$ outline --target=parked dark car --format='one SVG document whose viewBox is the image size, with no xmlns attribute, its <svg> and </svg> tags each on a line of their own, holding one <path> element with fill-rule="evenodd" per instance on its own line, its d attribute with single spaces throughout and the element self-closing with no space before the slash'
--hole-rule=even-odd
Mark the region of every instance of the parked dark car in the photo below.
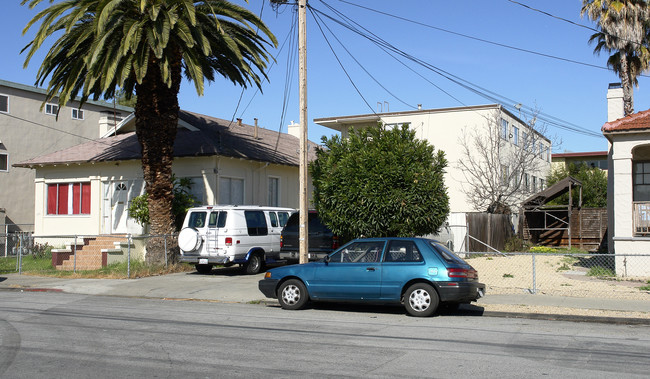
<svg viewBox="0 0 650 379">
<path fill-rule="evenodd" d="M 423 317 L 432 315 L 441 303 L 452 306 L 475 301 L 484 295 L 486 286 L 478 281 L 478 274 L 474 268 L 437 241 L 423 238 L 369 238 L 353 240 L 334 252 L 321 261 L 275 268 L 268 271 L 258 285 L 261 292 L 269 298 L 277 298 L 284 309 L 302 309 L 308 301 L 349 301 L 403 304 L 410 315 Z"/>
<path fill-rule="evenodd" d="M 340 246 L 339 237 L 332 232 L 329 228 L 322 223 L 316 211 L 310 210 L 308 213 L 308 246 L 309 260 L 318 260 L 325 257 Z M 297 212 L 291 215 L 281 233 L 280 250 L 280 260 L 295 261 L 299 260 L 299 213 Z"/>
</svg>

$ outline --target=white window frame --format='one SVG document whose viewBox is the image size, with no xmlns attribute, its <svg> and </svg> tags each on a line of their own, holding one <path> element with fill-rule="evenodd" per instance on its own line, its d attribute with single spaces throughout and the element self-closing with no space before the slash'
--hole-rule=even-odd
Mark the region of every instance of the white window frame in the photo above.
<svg viewBox="0 0 650 379">
<path fill-rule="evenodd" d="M 6 111 L 0 109 L 0 113 L 4 113 L 9 114 L 10 112 L 10 97 L 9 95 L 0 93 L 0 96 L 5 97 L 6 97 L 7 104 L 7 108 Z"/>
<path fill-rule="evenodd" d="M 51 103 L 46 103 L 44 110 L 45 114 L 49 115 L 53 115 L 56 116 L 59 109 L 59 107 L 57 104 Z"/>
<path fill-rule="evenodd" d="M 278 207 L 280 203 L 281 185 L 281 178 L 277 176 L 267 176 L 267 202 L 268 206 L 274 206 Z M 271 199 L 272 194 L 271 191 L 271 181 L 276 181 L 275 195 L 275 199 Z"/>
<path fill-rule="evenodd" d="M 72 108 L 71 111 L 71 118 L 74 120 L 84 120 L 84 110 L 82 109 L 76 108 Z"/>
<path fill-rule="evenodd" d="M 245 178 L 240 177 L 226 176 L 220 176 L 218 180 L 219 180 L 219 185 L 218 202 L 222 204 L 239 205 L 246 204 L 246 183 Z M 232 193 L 233 188 L 232 184 L 233 180 L 241 181 L 241 204 L 234 204 Z M 222 199 L 221 186 L 224 180 L 230 180 L 229 193 L 229 200 Z"/>
<path fill-rule="evenodd" d="M 513 132 L 512 130 L 513 138 L 513 144 L 515 145 L 519 145 L 519 129 L 518 127 L 513 125 Z"/>
<path fill-rule="evenodd" d="M 502 118 L 501 121 L 501 138 L 505 140 L 508 140 L 508 136 L 509 126 L 508 121 Z"/>
<path fill-rule="evenodd" d="M 5 158 L 6 163 L 6 167 L 4 167 L 0 166 L 0 172 L 8 172 L 9 170 L 9 155 L 8 153 L 0 152 L 0 156 L 4 156 Z"/>
</svg>

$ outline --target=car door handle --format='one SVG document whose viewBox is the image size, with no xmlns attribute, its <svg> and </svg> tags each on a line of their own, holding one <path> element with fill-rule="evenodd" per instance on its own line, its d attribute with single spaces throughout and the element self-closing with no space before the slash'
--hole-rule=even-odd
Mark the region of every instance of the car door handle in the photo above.
<svg viewBox="0 0 650 379">
<path fill-rule="evenodd" d="M 367 270 L 368 271 L 374 272 L 375 270 L 375 268 L 373 267 L 368 267 Z"/>
</svg>

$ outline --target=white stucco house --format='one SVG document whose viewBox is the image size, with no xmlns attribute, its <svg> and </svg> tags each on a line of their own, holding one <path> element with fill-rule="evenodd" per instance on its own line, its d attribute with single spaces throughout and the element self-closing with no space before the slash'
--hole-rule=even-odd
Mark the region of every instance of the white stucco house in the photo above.
<svg viewBox="0 0 650 379">
<path fill-rule="evenodd" d="M 530 172 L 521 172 L 517 175 L 524 184 L 519 195 L 521 202 L 531 194 L 543 189 L 551 166 L 551 141 L 532 128 L 525 122 L 498 104 L 432 109 L 421 109 L 410 111 L 315 118 L 314 123 L 339 131 L 344 138 L 351 128 L 361 128 L 375 125 L 380 122 L 388 127 L 395 125 L 408 124 L 411 129 L 416 131 L 416 137 L 427 141 L 437 149 L 445 152 L 448 163 L 445 175 L 445 183 L 448 188 L 451 214 L 448 221 L 453 231 L 453 244 L 458 250 L 465 242 L 466 212 L 483 212 L 487 209 L 478 209 L 467 199 L 466 190 L 470 184 L 460 165 L 465 156 L 463 150 L 463 141 L 466 136 L 473 135 L 487 138 L 488 133 L 496 132 L 500 141 L 501 154 L 506 155 L 510 150 L 526 148 L 535 152 L 535 169 Z M 507 172 L 514 173 L 509 166 L 502 166 L 500 175 L 508 176 Z"/>
<path fill-rule="evenodd" d="M 618 276 L 650 276 L 650 224 L 650 110 L 642 111 L 623 118 L 622 90 L 619 85 L 611 85 L 608 94 L 608 122 L 603 125 L 602 132 L 609 142 L 608 167 L 608 251 L 616 254 L 616 271 Z M 646 256 L 635 258 L 637 254 Z"/>
<path fill-rule="evenodd" d="M 128 216 L 129 201 L 145 191 L 140 160 L 141 152 L 135 133 L 135 121 L 132 114 L 98 139 L 17 163 L 16 167 L 33 169 L 35 175 L 34 220 L 35 236 L 125 234 L 142 234 L 147 232 Z M 234 122 L 185 111 L 180 111 L 179 116 L 178 131 L 174 147 L 173 171 L 176 177 L 192 178 L 192 191 L 202 204 L 251 204 L 290 207 L 298 207 L 298 158 L 299 139 L 292 135 L 245 124 L 240 121 Z"/>
</svg>

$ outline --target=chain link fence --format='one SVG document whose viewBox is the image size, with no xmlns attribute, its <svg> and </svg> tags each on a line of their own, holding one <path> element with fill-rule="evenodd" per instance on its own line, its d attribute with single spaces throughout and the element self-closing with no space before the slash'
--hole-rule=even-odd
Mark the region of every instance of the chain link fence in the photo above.
<svg viewBox="0 0 650 379">
<path fill-rule="evenodd" d="M 100 277 L 131 278 L 133 265 L 142 267 L 147 246 L 154 246 L 160 250 L 160 260 L 166 268 L 170 262 L 174 262 L 178 249 L 175 235 L 145 236 L 117 235 L 68 235 L 36 236 L 28 232 L 3 233 L 3 241 L 7 251 L 6 255 L 0 256 L 0 273 L 18 272 L 45 273 L 63 272 L 67 273 L 94 272 Z"/>
<path fill-rule="evenodd" d="M 650 254 L 572 254 L 528 253 L 465 253 L 460 255 L 478 271 L 480 281 L 487 284 L 487 294 L 530 293 L 540 293 L 558 296 L 615 298 L 620 299 L 641 299 L 650 300 Z"/>
</svg>

